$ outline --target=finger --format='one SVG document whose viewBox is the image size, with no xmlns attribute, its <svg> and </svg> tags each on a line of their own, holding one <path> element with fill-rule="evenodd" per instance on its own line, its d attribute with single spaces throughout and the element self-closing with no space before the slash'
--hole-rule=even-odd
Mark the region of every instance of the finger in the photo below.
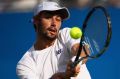
<svg viewBox="0 0 120 79">
<path fill-rule="evenodd" d="M 80 71 L 80 65 L 78 64 L 75 68 L 75 73 L 79 73 Z"/>
</svg>

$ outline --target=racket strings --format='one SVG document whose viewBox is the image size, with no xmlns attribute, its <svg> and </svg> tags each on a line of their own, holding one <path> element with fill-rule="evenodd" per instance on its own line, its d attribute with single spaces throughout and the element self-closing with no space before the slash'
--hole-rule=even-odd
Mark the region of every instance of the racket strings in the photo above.
<svg viewBox="0 0 120 79">
<path fill-rule="evenodd" d="M 101 53 L 101 51 L 104 47 L 106 40 L 108 30 L 107 29 L 108 24 L 107 23 L 107 19 L 104 13 L 101 9 L 98 9 L 94 12 L 93 12 L 88 21 L 86 25 L 87 25 L 85 29 L 85 34 L 84 32 L 85 37 L 85 41 L 89 44 L 90 48 L 89 47 L 91 54 L 90 52 L 90 56 L 94 56 L 98 54 L 99 53 Z"/>
<path fill-rule="evenodd" d="M 95 7 L 90 11 L 85 19 L 82 29 L 83 33 L 82 40 L 80 41 L 80 45 L 79 50 L 76 57 L 76 61 L 75 59 L 73 66 L 74 64 L 74 66 L 81 61 L 86 58 L 90 59 L 100 57 L 105 51 L 107 49 L 110 42 L 112 31 L 111 27 L 111 23 L 110 18 L 105 8 L 100 6 L 96 7 Z M 80 60 L 79 57 L 81 55 L 82 47 L 84 51 L 86 55 L 86 56 L 81 58 Z M 88 50 L 90 51 L 88 55 L 86 48 L 85 50 L 84 45 L 87 46 Z"/>
</svg>

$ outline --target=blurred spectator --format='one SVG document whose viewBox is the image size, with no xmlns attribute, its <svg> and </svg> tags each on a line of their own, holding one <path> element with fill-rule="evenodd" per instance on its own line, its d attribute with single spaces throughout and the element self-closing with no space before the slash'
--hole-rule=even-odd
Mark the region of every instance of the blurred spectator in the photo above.
<svg viewBox="0 0 120 79">
<path fill-rule="evenodd" d="M 91 4 L 91 0 L 77 0 L 76 3 L 78 7 L 82 8 L 86 6 L 89 6 Z"/>
<path fill-rule="evenodd" d="M 65 6 L 70 7 L 76 6 L 82 8 L 89 5 L 91 1 L 92 0 L 60 0 L 60 4 Z"/>
<path fill-rule="evenodd" d="M 108 3 L 113 6 L 120 8 L 120 0 L 108 0 Z"/>
<path fill-rule="evenodd" d="M 8 11 L 6 12 L 11 11 L 16 11 L 14 12 L 19 11 L 25 12 L 26 11 L 31 11 L 33 8 L 35 6 L 39 3 L 43 1 L 53 1 L 58 2 L 62 7 L 62 5 L 68 7 L 73 7 L 73 6 L 81 8 L 88 6 L 102 5 L 105 6 L 111 5 L 116 7 L 119 8 L 120 8 L 120 0 L 0 0 L 0 12 L 4 12 Z"/>
</svg>

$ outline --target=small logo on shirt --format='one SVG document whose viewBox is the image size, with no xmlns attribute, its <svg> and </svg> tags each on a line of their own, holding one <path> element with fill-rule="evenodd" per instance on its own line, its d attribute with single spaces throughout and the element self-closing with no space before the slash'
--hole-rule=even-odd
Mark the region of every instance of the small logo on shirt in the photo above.
<svg viewBox="0 0 120 79">
<path fill-rule="evenodd" d="M 57 55 L 63 52 L 63 50 L 61 49 L 57 50 L 56 53 Z"/>
</svg>

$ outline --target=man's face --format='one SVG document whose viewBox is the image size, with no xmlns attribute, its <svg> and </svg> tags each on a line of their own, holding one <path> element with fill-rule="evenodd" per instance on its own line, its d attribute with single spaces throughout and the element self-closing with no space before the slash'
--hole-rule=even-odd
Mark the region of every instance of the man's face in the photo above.
<svg viewBox="0 0 120 79">
<path fill-rule="evenodd" d="M 36 30 L 38 33 L 38 35 L 43 37 L 47 39 L 53 40 L 57 38 L 58 33 L 61 26 L 61 21 L 62 21 L 61 17 L 57 14 L 55 13 L 49 12 L 45 11 L 47 12 L 42 12 L 38 18 L 39 18 L 36 23 L 36 28 L 37 26 Z"/>
</svg>

